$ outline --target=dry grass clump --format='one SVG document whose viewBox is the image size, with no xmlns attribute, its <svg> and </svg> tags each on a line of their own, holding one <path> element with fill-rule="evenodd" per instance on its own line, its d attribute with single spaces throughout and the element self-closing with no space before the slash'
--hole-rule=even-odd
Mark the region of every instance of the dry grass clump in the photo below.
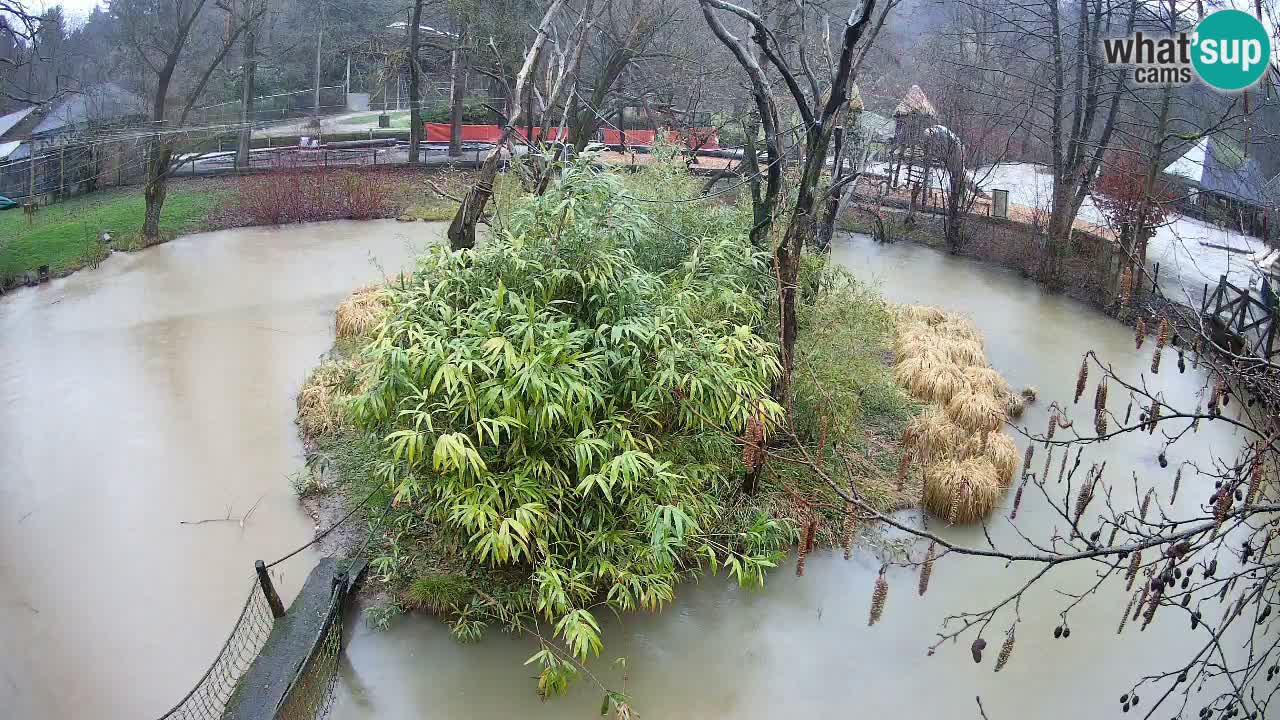
<svg viewBox="0 0 1280 720">
<path fill-rule="evenodd" d="M 961 367 L 972 370 L 974 366 L 985 365 L 986 361 L 984 351 L 980 342 L 966 338 L 959 338 L 943 344 L 941 349 L 952 362 Z"/>
<path fill-rule="evenodd" d="M 927 463 L 943 459 L 951 454 L 965 442 L 968 435 L 965 430 L 951 421 L 944 412 L 935 405 L 931 405 L 922 413 L 912 420 L 907 429 L 907 447 L 916 453 L 920 461 Z"/>
<path fill-rule="evenodd" d="M 998 480 L 996 470 L 986 458 L 975 457 L 961 460 L 948 459 L 926 467 L 922 503 L 927 510 L 951 523 L 970 523 L 978 521 L 990 512 L 1000 501 L 1005 489 Z"/>
<path fill-rule="evenodd" d="M 946 321 L 950 314 L 943 309 L 935 306 L 902 305 L 895 308 L 899 321 L 919 323 L 931 326 L 937 325 Z"/>
<path fill-rule="evenodd" d="M 339 403 L 340 395 L 339 389 L 345 373 L 344 368 L 336 362 L 328 361 L 318 366 L 302 387 L 297 398 L 297 422 L 304 436 L 309 437 L 332 433 L 341 427 L 343 420 L 342 410 Z"/>
<path fill-rule="evenodd" d="M 1008 488 L 1013 482 L 1020 459 L 1017 447 L 1011 438 L 1002 433 L 992 433 L 987 436 L 987 440 L 983 455 L 990 462 L 997 473 L 997 478 L 1003 488 Z"/>
<path fill-rule="evenodd" d="M 894 378 L 917 399 L 931 405 L 908 426 L 904 443 L 924 467 L 921 503 L 926 509 L 952 522 L 975 522 L 994 509 L 1013 480 L 1019 461 L 1017 447 L 1011 439 L 999 430 L 1003 422 L 1022 413 L 1027 398 L 1012 391 L 1005 379 L 987 364 L 980 333 L 969 319 L 933 307 L 900 307 L 895 310 L 900 325 L 894 347 L 897 357 Z"/>
<path fill-rule="evenodd" d="M 908 358 L 898 363 L 894 371 L 895 380 L 909 391 L 916 399 L 942 404 L 948 402 L 954 395 L 968 389 L 968 383 L 959 368 L 943 359 L 932 355 L 922 355 Z"/>
<path fill-rule="evenodd" d="M 1013 394 L 1004 378 L 995 370 L 986 366 L 984 356 L 982 365 L 971 364 L 962 371 L 964 375 L 974 389 L 993 396 L 1000 397 Z"/>
<path fill-rule="evenodd" d="M 1002 398 L 972 386 L 967 391 L 956 394 L 946 405 L 946 413 L 954 422 L 972 433 L 982 433 L 997 430 L 1005 419 L 1005 408 Z"/>
<path fill-rule="evenodd" d="M 335 313 L 337 338 L 350 338 L 364 335 L 373 329 L 382 320 L 387 308 L 383 288 L 379 286 L 367 286 L 356 291 L 338 306 Z"/>
</svg>

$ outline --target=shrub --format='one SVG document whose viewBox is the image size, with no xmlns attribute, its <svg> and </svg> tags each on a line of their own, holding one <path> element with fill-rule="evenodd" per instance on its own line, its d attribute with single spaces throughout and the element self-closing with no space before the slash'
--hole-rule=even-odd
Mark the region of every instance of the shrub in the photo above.
<svg viewBox="0 0 1280 720">
<path fill-rule="evenodd" d="M 490 622 L 520 630 L 540 616 L 578 662 L 601 651 L 596 613 L 601 605 L 616 611 L 659 608 L 672 599 L 677 582 L 691 574 L 724 566 L 742 584 L 759 583 L 793 536 L 789 525 L 756 513 L 726 531 L 724 502 L 740 485 L 740 452 L 732 440 L 752 417 L 776 418 L 781 412 L 766 392 L 778 371 L 775 348 L 750 329 L 762 317 L 758 296 L 750 289 L 759 273 L 741 226 L 731 233 L 725 218 L 664 229 L 652 223 L 617 177 L 577 164 L 567 167 L 545 196 L 512 199 L 490 241 L 474 251 L 448 252 L 438 248 L 421 259 L 411 281 L 387 290 L 389 314 L 362 352 L 367 390 L 351 403 L 356 422 L 385 440 L 378 475 L 395 491 L 400 507 L 428 522 L 479 565 L 492 589 L 457 611 L 455 634 L 471 640 Z M 534 659 L 543 668 L 539 686 L 548 695 L 565 689 L 575 667 L 558 648 L 545 643 Z M 417 600 L 442 605 L 435 588 L 418 587 Z M 685 253 L 655 252 L 663 237 L 685 249 Z"/>
<path fill-rule="evenodd" d="M 237 182 L 236 207 L 249 224 L 263 225 L 343 219 L 368 219 L 388 216 L 392 210 L 390 198 L 392 191 L 389 181 L 381 175 L 346 169 L 333 170 L 288 170 L 240 177 Z"/>
</svg>

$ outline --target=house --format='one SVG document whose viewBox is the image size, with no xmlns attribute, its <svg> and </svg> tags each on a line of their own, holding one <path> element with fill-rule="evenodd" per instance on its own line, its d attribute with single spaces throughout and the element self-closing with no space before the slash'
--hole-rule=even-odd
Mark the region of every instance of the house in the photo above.
<svg viewBox="0 0 1280 720">
<path fill-rule="evenodd" d="M 73 136 L 88 131 L 143 124 L 147 117 L 145 100 L 113 83 L 102 83 L 77 92 L 66 94 L 42 105 L 29 106 L 0 118 L 0 160 L 18 160 L 29 157 L 33 146 L 37 152 L 70 142 Z"/>
<path fill-rule="evenodd" d="M 63 196 L 87 191 L 99 186 L 129 182 L 136 163 L 125 158 L 132 148 L 123 147 L 123 142 L 103 142 L 101 133 L 114 129 L 145 126 L 147 116 L 145 100 L 113 83 L 104 83 L 61 96 L 41 105 L 30 105 L 0 117 L 0 195 L 25 202 L 34 193 L 38 203 L 48 195 Z"/>
<path fill-rule="evenodd" d="M 1219 137 L 1203 137 L 1164 169 L 1164 176 L 1184 188 L 1186 198 L 1178 206 L 1183 213 L 1252 235 L 1263 235 L 1266 226 L 1265 213 L 1276 205 L 1269 195 L 1266 183 L 1255 160 L 1246 156 L 1230 139 Z"/>
</svg>

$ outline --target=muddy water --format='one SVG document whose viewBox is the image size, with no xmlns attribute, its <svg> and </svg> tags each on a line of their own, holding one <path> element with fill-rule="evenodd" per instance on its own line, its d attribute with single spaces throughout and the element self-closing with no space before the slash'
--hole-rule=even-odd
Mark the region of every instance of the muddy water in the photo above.
<svg viewBox="0 0 1280 720">
<path fill-rule="evenodd" d="M 590 666 L 602 684 L 629 692 L 642 718 L 894 717 L 978 717 L 975 696 L 981 696 L 989 717 L 1079 718 L 1118 714 L 1118 698 L 1134 680 L 1192 644 L 1184 617 L 1166 610 L 1145 633 L 1132 626 L 1118 639 L 1116 631 L 1126 596 L 1114 580 L 1069 613 L 1071 638 L 1055 641 L 1051 634 L 1067 601 L 1055 590 L 1084 591 L 1095 576 L 1092 566 L 1062 567 L 1022 599 L 1014 656 L 1002 673 L 992 673 L 994 657 L 1013 618 L 1012 609 L 999 615 L 986 635 L 992 646 L 982 666 L 969 659 L 968 640 L 925 656 L 946 614 L 983 609 L 997 602 L 1028 575 L 1025 569 L 952 557 L 937 563 L 928 595 L 917 597 L 915 572 L 892 570 L 886 615 L 877 627 L 867 628 L 870 589 L 881 559 L 869 543 L 850 562 L 831 554 L 811 554 L 804 579 L 795 577 L 790 565 L 773 574 L 762 592 L 741 591 L 718 577 L 680 588 L 675 603 L 658 615 L 637 615 L 605 622 L 605 656 Z M 879 282 L 891 300 L 941 305 L 970 314 L 985 334 L 988 358 L 1015 386 L 1036 385 L 1043 399 L 1024 415 L 1024 422 L 1039 431 L 1047 422 L 1047 399 L 1071 399 L 1081 353 L 1094 348 L 1124 376 L 1135 377 L 1149 368 L 1151 346 L 1134 353 L 1131 331 L 1067 299 L 1049 296 L 1015 275 L 911 245 L 877 246 L 864 237 L 849 237 L 835 250 L 835 257 L 862 278 Z M 588 680 L 580 681 L 569 698 L 538 704 L 532 668 L 520 665 L 535 649 L 532 642 L 494 632 L 474 646 L 457 645 L 440 622 L 407 616 L 384 632 L 371 632 L 359 618 L 352 619 L 335 716 L 341 720 L 415 718 L 596 717 L 601 695 Z M 1106 460 L 1115 506 L 1135 506 L 1131 475 L 1162 480 L 1160 502 L 1166 502 L 1175 463 L 1235 449 L 1239 438 L 1210 423 L 1170 452 L 1170 469 L 1158 469 L 1156 440 L 1134 436 L 1087 454 L 1086 462 Z M 1179 375 L 1171 352 L 1161 373 L 1149 380 L 1172 403 L 1192 407 L 1202 377 L 1192 371 Z M 1043 500 L 1028 492 L 1016 522 L 1022 532 L 1044 541 L 1060 521 Z M 1001 547 L 1023 548 L 1006 515 L 1012 496 L 993 517 L 990 535 Z M 1177 505 L 1189 508 L 1205 499 L 1211 489 L 1184 482 Z M 980 529 L 941 530 L 972 545 L 984 542 Z M 1123 415 L 1126 399 L 1113 390 L 1111 408 Z M 1089 425 L 1088 403 L 1082 400 L 1076 421 Z M 611 663 L 619 655 L 627 658 L 625 674 Z M 1157 694 L 1147 689 L 1145 704 Z"/>
<path fill-rule="evenodd" d="M 396 270 L 439 228 L 385 221 L 239 230 L 186 237 L 141 253 L 113 256 L 102 267 L 0 300 L 0 649 L 0 716 L 15 718 L 144 718 L 157 716 L 180 698 L 207 667 L 240 610 L 256 558 L 273 559 L 311 538 L 313 522 L 300 510 L 287 478 L 301 467 L 301 450 L 293 420 L 295 391 L 332 341 L 332 309 L 346 292 L 378 276 L 371 259 Z M 281 593 L 290 599 L 314 560 L 304 555 L 281 566 Z M 241 516 L 253 507 L 246 522 L 179 523 Z"/>
</svg>

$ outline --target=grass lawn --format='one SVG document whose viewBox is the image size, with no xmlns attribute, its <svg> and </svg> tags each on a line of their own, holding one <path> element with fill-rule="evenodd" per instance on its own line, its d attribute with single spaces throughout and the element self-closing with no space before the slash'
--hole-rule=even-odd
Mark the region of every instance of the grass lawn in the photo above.
<svg viewBox="0 0 1280 720">
<path fill-rule="evenodd" d="M 129 189 L 95 193 L 40 208 L 32 225 L 28 225 L 24 214 L 18 209 L 0 212 L 0 284 L 13 277 L 47 264 L 55 275 L 71 271 L 88 264 L 96 248 L 94 244 L 102 232 L 111 232 L 117 247 L 129 247 L 139 231 L 144 213 L 144 200 L 139 189 Z M 219 192 L 204 189 L 178 188 L 170 190 L 162 211 L 162 232 L 171 235 L 197 230 L 220 199 Z"/>
</svg>

